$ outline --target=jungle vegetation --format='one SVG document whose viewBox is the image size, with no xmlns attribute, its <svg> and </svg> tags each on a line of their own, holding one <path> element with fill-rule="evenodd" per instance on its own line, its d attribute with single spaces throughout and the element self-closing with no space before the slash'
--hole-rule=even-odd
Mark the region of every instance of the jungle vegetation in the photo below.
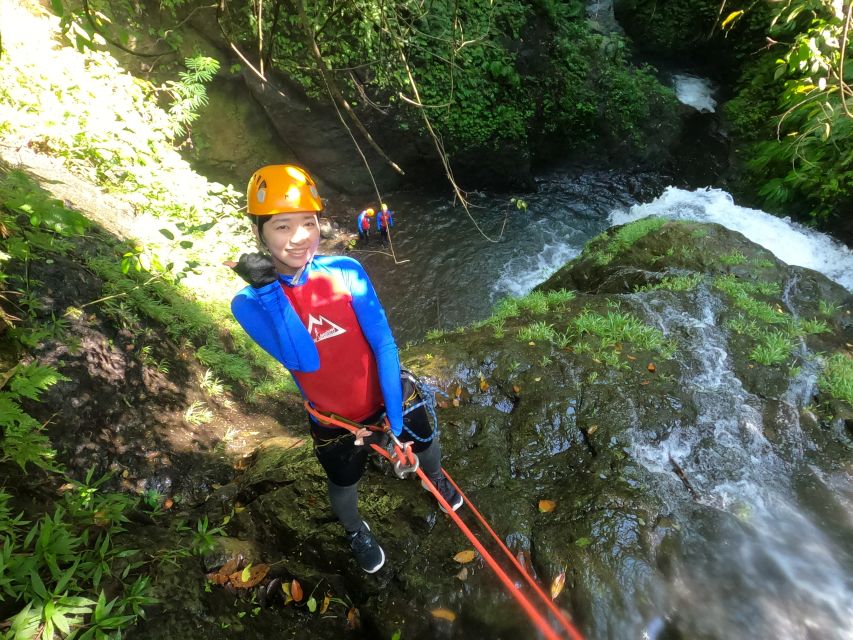
<svg viewBox="0 0 853 640">
<path fill-rule="evenodd" d="M 250 3 L 223 2 L 216 10 L 215 22 L 242 62 L 261 74 L 272 67 L 286 74 L 317 99 L 334 101 L 348 116 L 347 123 L 366 132 L 362 122 L 371 110 L 391 114 L 399 132 L 431 138 L 439 153 L 531 147 L 542 158 L 591 148 L 604 137 L 622 141 L 636 155 L 650 143 L 649 121 L 675 118 L 672 92 L 657 81 L 654 68 L 633 66 L 633 46 L 675 59 L 716 60 L 719 80 L 734 93 L 725 108 L 743 164 L 737 168 L 741 190 L 772 212 L 824 219 L 847 210 L 853 201 L 853 134 L 848 43 L 852 8 L 840 0 L 756 0 L 736 4 L 720 0 L 673 0 L 660 12 L 656 0 L 622 0 L 614 3 L 629 36 L 600 32 L 590 26 L 582 0 L 420 1 L 412 0 L 256 0 Z M 78 5 L 52 0 L 77 46 L 93 46 L 99 35 L 130 51 L 129 42 L 146 43 L 147 52 L 163 53 L 181 48 L 181 24 L 213 8 L 185 0 L 159 2 L 159 28 L 146 16 L 153 8 L 134 3 L 96 0 Z"/>
</svg>

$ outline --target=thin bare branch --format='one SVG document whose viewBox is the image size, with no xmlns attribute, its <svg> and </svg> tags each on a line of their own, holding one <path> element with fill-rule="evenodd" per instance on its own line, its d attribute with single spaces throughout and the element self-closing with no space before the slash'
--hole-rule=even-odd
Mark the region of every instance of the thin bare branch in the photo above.
<svg viewBox="0 0 853 640">
<path fill-rule="evenodd" d="M 335 81 L 329 72 L 327 66 L 314 38 L 314 32 L 306 12 L 303 0 L 293 0 L 295 6 L 308 42 L 309 47 L 318 64 L 319 70 L 334 103 L 345 111 L 359 131 L 365 138 L 374 150 L 400 175 L 406 174 L 385 152 L 378 144 L 352 109 L 348 102 L 342 94 Z"/>
</svg>

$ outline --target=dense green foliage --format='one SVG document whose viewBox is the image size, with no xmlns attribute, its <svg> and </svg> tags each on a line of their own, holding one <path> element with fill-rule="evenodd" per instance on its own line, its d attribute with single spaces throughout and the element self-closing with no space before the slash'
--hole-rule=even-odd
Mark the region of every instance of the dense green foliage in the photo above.
<svg viewBox="0 0 853 640">
<path fill-rule="evenodd" d="M 840 2 L 793 0 L 781 7 L 769 32 L 775 44 L 761 58 L 746 68 L 738 97 L 730 103 L 728 110 L 736 125 L 739 137 L 748 142 L 747 161 L 748 179 L 756 185 L 765 205 L 775 211 L 826 218 L 831 215 L 849 212 L 853 196 L 853 94 L 848 84 L 853 78 L 853 60 L 848 46 L 842 60 L 842 51 L 848 35 L 849 5 L 846 11 Z"/>
<path fill-rule="evenodd" d="M 398 130 L 423 132 L 422 116 L 411 83 L 417 87 L 421 103 L 449 151 L 496 148 L 508 145 L 525 148 L 547 141 L 568 151 L 587 148 L 594 140 L 625 141 L 626 152 L 644 151 L 653 120 L 674 116 L 675 101 L 672 92 L 659 84 L 650 70 L 634 68 L 629 62 L 624 40 L 616 34 L 598 35 L 587 23 L 584 4 L 578 0 L 561 2 L 509 0 L 489 4 L 475 1 L 422 3 L 411 0 L 389 3 L 372 0 L 353 0 L 343 3 L 328 0 L 305 5 L 307 24 L 293 11 L 263 9 L 262 18 L 269 62 L 295 78 L 317 99 L 328 100 L 327 78 L 331 78 L 367 118 L 372 109 L 392 113 Z M 245 4 L 241 13 L 231 14 L 236 38 L 250 51 L 257 41 L 257 14 Z M 330 72 L 326 79 L 318 70 L 319 61 L 311 54 L 313 38 Z"/>
<path fill-rule="evenodd" d="M 68 240 L 87 231 L 88 222 L 39 190 L 23 174 L 13 173 L 0 179 L 0 266 L 0 283 L 4 298 L 2 316 L 4 327 L 0 350 L 0 464 L 6 478 L 12 462 L 27 474 L 0 490 L 0 638 L 22 640 L 37 638 L 48 640 L 75 635 L 81 639 L 113 637 L 144 614 L 142 607 L 153 602 L 148 593 L 148 578 L 139 572 L 144 563 L 134 560 L 140 552 L 122 545 L 126 513 L 138 499 L 101 490 L 105 478 L 94 479 L 91 471 L 82 483 L 66 476 L 44 431 L 45 426 L 29 414 L 24 405 L 39 402 L 44 391 L 66 378 L 51 367 L 41 365 L 26 354 L 31 348 L 47 339 L 63 339 L 66 324 L 62 319 L 40 320 L 38 283 L 27 276 L 27 269 L 10 271 L 7 266 L 67 254 L 73 246 Z M 65 488 L 59 501 L 34 508 L 32 495 L 34 480 Z"/>
<path fill-rule="evenodd" d="M 735 87 L 734 96 L 725 107 L 743 163 L 738 181 L 742 192 L 753 195 L 769 211 L 823 219 L 849 211 L 853 200 L 853 116 L 850 105 L 853 95 L 848 85 L 853 77 L 850 47 L 846 47 L 847 68 L 842 63 L 842 53 L 847 36 L 850 6 L 836 0 L 807 0 L 761 1 L 742 4 L 725 3 L 718 0 L 676 0 L 666 3 L 665 11 L 656 0 L 618 0 L 617 13 L 638 46 L 668 56 L 689 54 L 692 61 L 717 74 L 723 83 Z"/>
<path fill-rule="evenodd" d="M 145 334 L 150 321 L 162 323 L 176 342 L 190 341 L 214 377 L 245 388 L 250 398 L 294 389 L 289 377 L 280 375 L 281 366 L 238 330 L 229 308 L 230 295 L 242 285 L 221 263 L 253 246 L 247 224 L 238 207 L 239 195 L 229 186 L 211 183 L 192 170 L 176 151 L 180 128 L 189 126 L 203 93 L 201 87 L 218 63 L 198 56 L 185 61 L 187 69 L 161 91 L 151 83 L 138 80 L 121 70 L 113 56 L 84 45 L 79 50 L 52 47 L 48 31 L 41 38 L 23 37 L 0 58 L 0 115 L 8 140 L 19 140 L 62 161 L 72 172 L 119 195 L 136 209 L 140 228 L 122 230 L 130 240 L 104 247 L 104 255 L 87 255 L 88 267 L 105 282 L 102 292 L 93 292 L 93 300 L 123 328 L 131 333 L 142 348 L 150 344 L 155 348 L 160 337 Z M 12 205 L 34 210 L 32 224 L 52 225 L 72 215 L 53 199 L 33 196 L 32 188 L 13 175 L 4 182 L 4 198 Z M 222 328 L 239 337 L 227 347 Z M 166 100 L 162 109 L 158 104 L 163 94 L 179 101 Z M 21 13 L 21 27 L 31 28 Z M 13 236 L 8 243 L 20 242 Z"/>
</svg>

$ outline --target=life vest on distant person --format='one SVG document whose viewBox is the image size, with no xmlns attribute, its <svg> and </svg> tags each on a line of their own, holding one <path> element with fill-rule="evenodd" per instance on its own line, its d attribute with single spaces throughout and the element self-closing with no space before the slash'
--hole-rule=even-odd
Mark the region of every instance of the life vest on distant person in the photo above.
<svg viewBox="0 0 853 640">
<path fill-rule="evenodd" d="M 389 228 L 394 226 L 393 219 L 393 212 L 389 210 L 386 204 L 382 203 L 381 208 L 378 219 L 378 228 L 381 230 Z"/>
<path fill-rule="evenodd" d="M 357 227 L 360 234 L 369 231 L 370 227 L 370 218 L 376 214 L 372 208 L 369 208 L 364 210 L 358 215 L 357 220 Z"/>
</svg>

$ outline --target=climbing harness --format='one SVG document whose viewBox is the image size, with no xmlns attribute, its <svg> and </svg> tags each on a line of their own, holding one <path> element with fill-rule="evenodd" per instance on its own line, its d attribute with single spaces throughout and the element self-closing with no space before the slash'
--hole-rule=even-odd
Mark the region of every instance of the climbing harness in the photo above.
<svg viewBox="0 0 853 640">
<path fill-rule="evenodd" d="M 468 539 L 547 640 L 560 640 L 565 637 L 573 640 L 584 640 L 582 636 L 563 611 L 557 607 L 516 558 L 448 473 L 442 468 L 444 474 L 462 498 L 467 506 L 503 552 L 565 632 L 565 636 L 558 634 L 543 614 L 498 563 L 440 493 L 424 471 L 420 469 L 417 457 L 411 449 L 411 443 L 403 443 L 391 432 L 386 418 L 383 425 L 364 425 L 336 415 L 320 412 L 305 401 L 304 405 L 308 413 L 318 421 L 345 429 L 353 433 L 365 429 L 376 432 L 388 432 L 393 446 L 391 453 L 377 444 L 371 443 L 372 449 L 391 463 L 397 476 L 402 479 L 412 473 L 416 474 L 460 530 Z"/>
</svg>

